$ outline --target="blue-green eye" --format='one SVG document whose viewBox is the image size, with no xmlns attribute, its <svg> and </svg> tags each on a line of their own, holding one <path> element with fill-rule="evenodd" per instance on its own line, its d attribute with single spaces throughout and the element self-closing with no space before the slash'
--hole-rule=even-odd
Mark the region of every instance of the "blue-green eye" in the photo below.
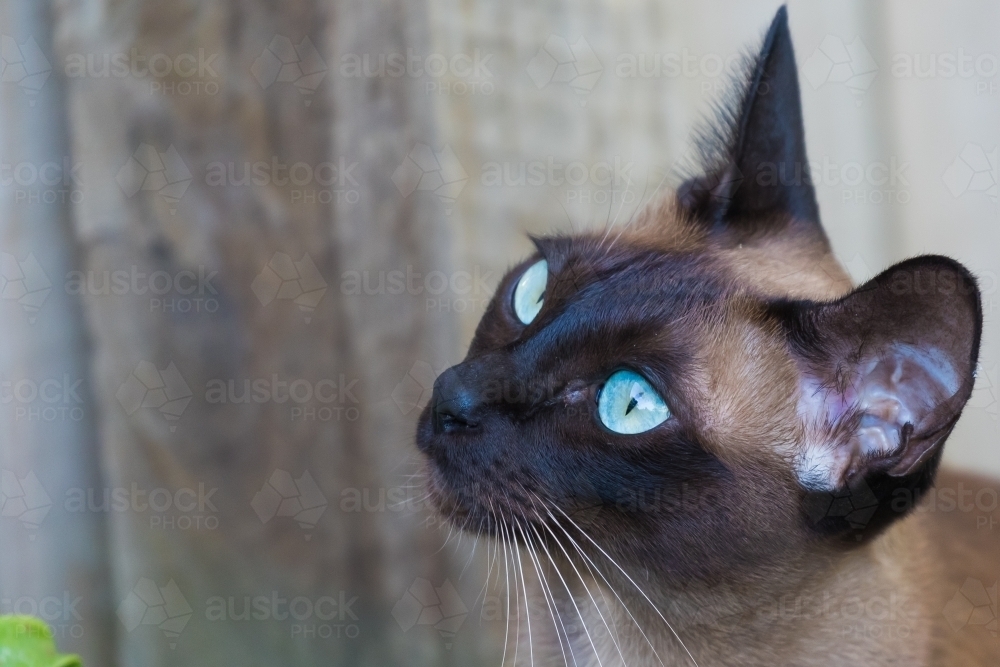
<svg viewBox="0 0 1000 667">
<path fill-rule="evenodd" d="M 598 412 L 601 422 L 612 431 L 623 434 L 635 434 L 645 432 L 666 421 L 671 415 L 669 408 L 661 397 L 641 375 L 628 370 L 620 370 L 610 376 L 601 390 L 598 402 Z"/>
<path fill-rule="evenodd" d="M 516 284 L 513 295 L 513 305 L 515 313 L 520 321 L 524 324 L 529 324 L 537 315 L 543 305 L 544 295 L 547 283 L 548 271 L 547 261 L 543 259 L 537 262 L 527 269 Z"/>
</svg>

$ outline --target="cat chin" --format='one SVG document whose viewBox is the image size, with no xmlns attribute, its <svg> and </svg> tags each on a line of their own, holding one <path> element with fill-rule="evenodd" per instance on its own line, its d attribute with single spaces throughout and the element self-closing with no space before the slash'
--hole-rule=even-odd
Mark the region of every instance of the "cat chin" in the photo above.
<svg viewBox="0 0 1000 667">
<path fill-rule="evenodd" d="M 429 460 L 425 465 L 427 471 L 426 478 L 426 490 L 435 514 L 442 524 L 449 524 L 461 530 L 475 534 L 497 535 L 498 527 L 488 511 L 480 507 L 478 501 L 458 498 L 454 492 L 450 491 L 448 483 L 444 480 L 441 471 Z"/>
</svg>

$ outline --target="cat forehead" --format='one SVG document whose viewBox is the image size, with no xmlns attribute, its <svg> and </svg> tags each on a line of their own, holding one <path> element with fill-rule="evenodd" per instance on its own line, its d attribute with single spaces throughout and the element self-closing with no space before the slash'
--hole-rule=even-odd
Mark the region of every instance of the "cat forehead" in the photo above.
<svg viewBox="0 0 1000 667">
<path fill-rule="evenodd" d="M 557 280 L 568 281 L 570 287 L 599 279 L 614 284 L 617 275 L 650 289 L 692 287 L 700 281 L 714 286 L 712 293 L 719 295 L 723 290 L 750 293 L 765 299 L 787 299 L 831 300 L 846 294 L 852 287 L 851 280 L 826 245 L 807 234 L 794 233 L 742 239 L 714 238 L 676 214 L 670 207 L 655 207 L 636 224 L 623 230 L 605 233 L 533 239 L 540 256 L 548 260 L 550 272 Z"/>
<path fill-rule="evenodd" d="M 622 315 L 622 310 L 629 313 L 625 320 L 646 318 L 655 319 L 661 315 L 669 315 L 696 305 L 707 306 L 721 298 L 730 285 L 716 257 L 709 253 L 697 251 L 691 248 L 677 249 L 640 241 L 620 240 L 616 243 L 596 237 L 571 237 L 538 240 L 539 256 L 547 261 L 550 275 L 545 298 L 563 308 L 571 305 L 584 312 Z M 511 278 L 516 279 L 525 269 L 519 267 Z M 538 259 L 532 258 L 524 264 L 529 266 Z"/>
</svg>

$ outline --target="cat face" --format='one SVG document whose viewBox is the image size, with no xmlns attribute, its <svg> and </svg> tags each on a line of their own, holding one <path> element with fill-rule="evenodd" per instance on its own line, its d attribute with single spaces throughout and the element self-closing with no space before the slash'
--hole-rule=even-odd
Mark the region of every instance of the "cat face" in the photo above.
<svg viewBox="0 0 1000 667">
<path fill-rule="evenodd" d="M 784 540 L 783 526 L 767 511 L 760 522 L 747 522 L 747 495 L 766 506 L 795 491 L 783 460 L 795 437 L 794 370 L 777 328 L 763 317 L 763 304 L 744 295 L 740 282 L 725 269 L 724 258 L 699 245 L 668 249 L 637 238 L 612 242 L 596 237 L 540 239 L 538 253 L 507 274 L 482 320 L 466 360 L 437 379 L 435 402 L 421 416 L 417 443 L 430 459 L 430 488 L 442 512 L 464 526 L 493 532 L 500 516 L 533 522 L 554 521 L 545 512 L 566 513 L 598 539 L 613 541 L 615 549 L 662 555 L 675 551 L 674 567 L 703 568 L 714 565 L 698 554 L 706 543 L 745 544 L 748 531 Z M 519 319 L 514 296 L 522 277 L 543 258 L 547 264 L 547 282 L 541 309 L 527 325 Z M 668 408 L 666 419 L 639 433 L 624 433 L 616 415 L 627 418 L 634 387 L 640 387 Z M 611 397 L 610 379 L 625 371 L 622 398 Z M 769 467 L 777 472 L 773 479 L 757 473 Z"/>
<path fill-rule="evenodd" d="M 724 124 L 706 150 L 705 169 L 623 230 L 536 240 L 537 253 L 508 272 L 480 323 L 465 360 L 441 375 L 418 425 L 417 445 L 427 457 L 430 492 L 441 513 L 465 529 L 493 533 L 529 525 L 538 539 L 570 525 L 621 559 L 657 570 L 664 580 L 717 580 L 763 569 L 777 559 L 806 558 L 820 550 L 862 543 L 907 511 L 931 482 L 946 438 L 970 393 L 982 322 L 978 292 L 968 271 L 950 259 L 935 257 L 909 259 L 855 290 L 829 251 L 808 173 L 794 61 L 784 13 L 780 11 Z M 771 174 L 805 173 L 804 178 L 767 178 Z"/>
</svg>

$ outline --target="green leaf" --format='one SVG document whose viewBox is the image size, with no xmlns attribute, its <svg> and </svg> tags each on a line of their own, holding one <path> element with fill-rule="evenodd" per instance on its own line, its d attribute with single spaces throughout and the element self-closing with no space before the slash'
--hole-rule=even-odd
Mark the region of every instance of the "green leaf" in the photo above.
<svg viewBox="0 0 1000 667">
<path fill-rule="evenodd" d="M 28 616 L 0 616 L 0 667 L 81 667 L 82 663 L 77 655 L 59 655 L 56 650 L 51 631 L 47 625 L 39 619 Z"/>
</svg>

